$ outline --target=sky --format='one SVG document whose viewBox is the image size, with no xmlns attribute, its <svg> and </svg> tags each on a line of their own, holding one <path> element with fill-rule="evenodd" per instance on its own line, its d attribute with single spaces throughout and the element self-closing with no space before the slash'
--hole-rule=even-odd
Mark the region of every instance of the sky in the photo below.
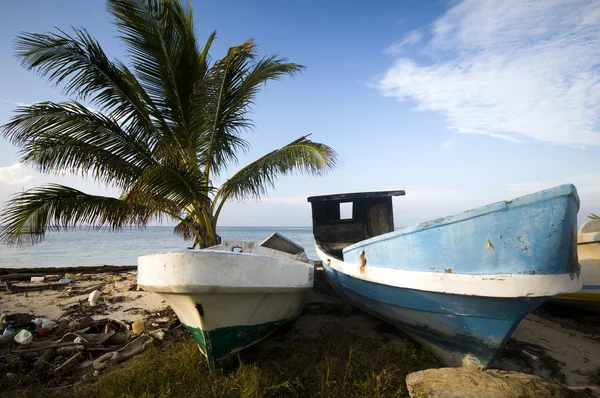
<svg viewBox="0 0 600 398">
<path fill-rule="evenodd" d="M 396 226 L 407 226 L 566 183 L 576 185 L 581 201 L 580 224 L 591 211 L 600 214 L 600 1 L 467 0 L 389 1 L 362 2 L 354 1 L 192 1 L 196 28 L 201 43 L 213 29 L 218 33 L 210 55 L 220 59 L 229 47 L 254 37 L 261 55 L 277 54 L 307 67 L 301 75 L 266 84 L 252 112 L 255 128 L 246 137 L 253 147 L 231 171 L 307 133 L 311 139 L 331 145 L 339 154 L 337 169 L 320 178 L 301 175 L 283 176 L 261 201 L 232 202 L 225 205 L 219 224 L 225 226 L 311 226 L 311 212 L 307 196 L 347 192 L 404 189 L 407 195 L 394 199 Z M 110 56 L 128 62 L 103 1 L 31 0 L 3 3 L 0 18 L 0 125 L 7 122 L 17 104 L 66 100 L 60 89 L 22 67 L 14 55 L 14 40 L 20 32 L 43 32 L 85 26 Z M 0 137 L 0 203 L 4 203 L 13 193 L 49 182 L 66 184 L 89 193 L 116 196 L 120 192 L 74 176 L 56 177 L 41 174 L 20 162 L 18 149 Z"/>
</svg>

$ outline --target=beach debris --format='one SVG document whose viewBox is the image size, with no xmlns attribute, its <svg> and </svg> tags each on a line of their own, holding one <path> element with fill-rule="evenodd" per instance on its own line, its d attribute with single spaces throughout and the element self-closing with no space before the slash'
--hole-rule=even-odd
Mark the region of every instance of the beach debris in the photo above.
<svg viewBox="0 0 600 398">
<path fill-rule="evenodd" d="M 139 321 L 136 321 L 132 323 L 132 333 L 137 335 L 138 334 L 145 330 L 145 326 L 143 322 Z"/>
<path fill-rule="evenodd" d="M 32 277 L 37 277 L 44 276 L 44 274 L 40 273 L 10 273 L 12 274 L 0 275 L 0 281 L 22 281 L 31 280 Z"/>
<path fill-rule="evenodd" d="M 124 347 L 118 350 L 104 354 L 93 362 L 93 367 L 97 370 L 102 370 L 109 367 L 124 361 L 143 352 L 146 346 L 154 341 L 154 339 L 147 335 L 143 335 L 130 342 Z"/>
<path fill-rule="evenodd" d="M 11 293 L 16 294 L 21 293 L 25 293 L 33 291 L 47 290 L 64 287 L 67 283 L 54 282 L 42 284 L 38 283 L 31 285 L 32 284 L 26 285 L 16 285 L 6 280 L 4 283 L 5 288 Z"/>
<path fill-rule="evenodd" d="M 50 368 L 52 366 L 51 362 L 57 352 L 57 348 L 52 347 L 46 350 L 36 361 L 34 365 L 34 369 L 38 372 L 43 372 L 46 368 Z"/>
<path fill-rule="evenodd" d="M 58 367 L 54 369 L 53 374 L 58 377 L 62 376 L 68 372 L 70 370 L 78 363 L 84 360 L 85 359 L 82 353 L 78 352 L 63 363 Z"/>
<path fill-rule="evenodd" d="M 3 331 L 8 324 L 6 320 L 6 314 L 2 313 L 1 315 L 0 313 L 0 332 Z"/>
<path fill-rule="evenodd" d="M 148 333 L 149 335 L 150 336 L 156 340 L 161 341 L 163 341 L 166 335 L 166 333 L 164 329 L 157 329 Z"/>
<path fill-rule="evenodd" d="M 33 339 L 33 334 L 25 329 L 21 329 L 14 337 L 14 341 L 20 344 L 25 345 L 30 343 Z"/>
<path fill-rule="evenodd" d="M 64 300 L 56 307 L 62 311 L 61 315 L 42 311 L 38 316 L 35 305 L 20 312 L 7 312 L 5 307 L 0 312 L 0 360 L 1 378 L 8 372 L 14 375 L 38 378 L 40 383 L 51 385 L 70 383 L 74 380 L 83 380 L 83 374 L 91 376 L 91 372 L 97 372 L 126 360 L 142 352 L 148 344 L 164 341 L 177 320 L 171 309 L 158 311 L 147 309 L 142 301 L 136 313 L 130 309 L 132 302 L 141 296 L 132 292 L 137 287 L 135 273 L 101 275 L 68 273 L 44 269 L 45 274 L 29 273 L 2 275 L 0 287 L 6 287 L 6 291 L 0 292 L 7 299 L 19 301 L 21 296 L 30 292 L 29 297 L 40 297 L 43 302 L 51 302 L 43 296 L 62 298 L 78 296 L 74 299 Z M 108 315 L 120 308 L 122 302 L 125 306 L 119 316 Z M 19 293 L 15 298 L 8 293 Z M 38 292 L 43 290 L 54 290 L 54 292 Z"/>
<path fill-rule="evenodd" d="M 2 336 L 3 334 L 3 337 L 9 336 L 16 332 L 14 330 L 11 326 L 7 326 L 4 330 Z"/>
<path fill-rule="evenodd" d="M 524 350 L 520 351 L 528 358 L 532 360 L 537 361 L 538 359 L 538 357 Z"/>
<path fill-rule="evenodd" d="M 90 307 L 95 307 L 101 294 L 102 293 L 98 290 L 95 290 L 90 293 L 88 300 Z"/>
</svg>

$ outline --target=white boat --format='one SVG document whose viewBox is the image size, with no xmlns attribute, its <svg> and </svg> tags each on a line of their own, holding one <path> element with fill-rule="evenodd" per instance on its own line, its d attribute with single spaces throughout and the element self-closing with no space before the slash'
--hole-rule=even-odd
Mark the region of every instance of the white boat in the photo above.
<svg viewBox="0 0 600 398">
<path fill-rule="evenodd" d="M 206 356 L 211 370 L 222 368 L 233 354 L 265 338 L 279 326 L 299 316 L 302 311 L 307 293 L 313 286 L 313 265 L 309 263 L 304 252 L 292 254 L 258 245 L 249 241 L 226 241 L 209 249 L 161 253 L 138 257 L 138 285 L 145 290 L 157 293 L 169 303 L 183 325 L 192 333 L 202 353 Z M 273 244 L 273 236 L 264 241 Z"/>
<path fill-rule="evenodd" d="M 568 294 L 563 294 L 553 297 L 552 301 L 567 305 L 596 311 L 600 311 L 600 220 L 588 220 L 580 228 L 578 234 L 578 242 L 577 247 L 579 262 L 581 265 L 582 289 L 576 292 Z"/>
</svg>

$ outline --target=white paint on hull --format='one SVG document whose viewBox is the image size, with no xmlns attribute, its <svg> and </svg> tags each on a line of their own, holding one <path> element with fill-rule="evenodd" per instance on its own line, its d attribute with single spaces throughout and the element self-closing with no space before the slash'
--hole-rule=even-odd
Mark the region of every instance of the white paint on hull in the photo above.
<svg viewBox="0 0 600 398">
<path fill-rule="evenodd" d="M 208 330 L 231 326 L 256 325 L 290 319 L 299 315 L 302 310 L 306 294 L 313 286 L 313 265 L 307 262 L 299 261 L 300 257 L 255 245 L 251 242 L 227 242 L 212 249 L 162 253 L 138 257 L 138 285 L 145 290 L 154 292 L 164 297 L 176 313 L 182 323 L 190 327 Z M 233 251 L 242 248 L 242 253 Z"/>
<path fill-rule="evenodd" d="M 375 267 L 367 265 L 362 269 L 360 265 L 345 262 L 327 253 L 316 243 L 317 254 L 322 261 L 338 271 L 358 279 L 395 287 L 450 294 L 483 296 L 488 297 L 540 297 L 572 292 L 579 290 L 582 286 L 581 278 L 577 276 L 573 278 L 568 274 L 546 275 L 512 274 L 499 274 L 483 275 L 429 272 L 413 271 L 391 268 Z"/>
<path fill-rule="evenodd" d="M 215 250 L 172 252 L 142 256 L 138 258 L 138 284 L 146 290 L 158 292 L 185 293 L 283 293 L 298 290 L 309 290 L 313 285 L 313 265 L 308 263 L 281 257 L 250 253 L 238 253 Z"/>
<path fill-rule="evenodd" d="M 170 305 L 176 313 L 182 323 L 189 327 L 198 328 L 208 331 L 225 327 L 258 325 L 297 317 L 301 312 L 305 301 L 306 291 L 295 291 L 286 293 L 273 293 L 251 294 L 247 293 L 235 294 L 226 293 L 204 294 L 159 293 Z M 201 305 L 202 316 L 198 313 L 197 305 Z"/>
<path fill-rule="evenodd" d="M 578 235 L 578 257 L 581 268 L 582 289 L 571 294 L 565 295 L 558 295 L 555 299 L 570 303 L 574 300 L 580 300 L 592 302 L 597 302 L 595 305 L 600 308 L 600 220 L 588 220 L 580 227 Z M 597 298 L 590 295 L 597 295 Z"/>
</svg>

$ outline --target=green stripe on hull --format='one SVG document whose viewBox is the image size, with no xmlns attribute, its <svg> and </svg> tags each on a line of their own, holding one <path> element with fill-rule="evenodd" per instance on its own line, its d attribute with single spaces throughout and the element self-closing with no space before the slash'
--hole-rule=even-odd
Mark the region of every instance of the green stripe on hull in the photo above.
<svg viewBox="0 0 600 398">
<path fill-rule="evenodd" d="M 184 325 L 194 337 L 201 351 L 207 358 L 210 370 L 220 369 L 223 368 L 234 353 L 254 344 L 265 338 L 277 328 L 292 319 L 287 319 L 278 321 L 255 325 L 244 325 L 219 328 L 211 330 L 205 330 Z"/>
</svg>

